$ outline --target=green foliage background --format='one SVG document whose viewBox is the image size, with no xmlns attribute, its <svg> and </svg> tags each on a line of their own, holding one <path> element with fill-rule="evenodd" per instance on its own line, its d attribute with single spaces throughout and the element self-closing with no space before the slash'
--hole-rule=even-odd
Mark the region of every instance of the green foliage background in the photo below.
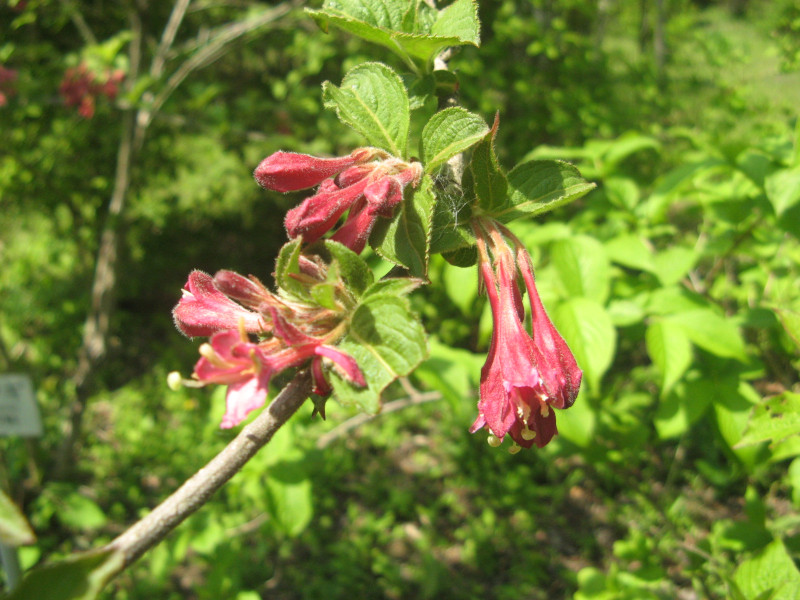
<svg viewBox="0 0 800 600">
<path fill-rule="evenodd" d="M 488 120 L 499 110 L 498 155 L 507 169 L 526 158 L 570 159 L 599 188 L 571 206 L 511 227 L 533 253 L 542 299 L 586 372 L 584 390 L 573 408 L 559 415 L 560 437 L 543 451 L 509 455 L 466 433 L 475 415 L 476 387 L 492 323 L 473 270 L 454 268 L 437 256 L 431 263 L 431 284 L 410 297 L 431 333 L 431 356 L 410 382 L 436 400 L 415 403 L 350 430 L 335 430 L 355 413 L 329 404 L 328 422 L 310 418 L 310 406 L 200 512 L 113 584 L 105 596 L 119 600 L 146 598 L 592 598 L 795 598 L 800 576 L 794 562 L 800 554 L 800 438 L 797 425 L 800 340 L 800 166 L 797 7 L 789 0 L 767 3 L 670 1 L 662 23 L 666 52 L 659 59 L 656 14 L 630 2 L 487 0 L 480 5 L 482 47 L 465 47 L 452 60 L 462 105 Z M 87 121 L 62 104 L 56 89 L 65 69 L 82 61 L 126 68 L 127 3 L 31 1 L 0 5 L 0 65 L 20 71 L 15 93 L 0 111 L 0 368 L 33 375 L 47 433 L 39 440 L 0 439 L 0 484 L 23 509 L 38 536 L 38 545 L 20 549 L 23 566 L 107 542 L 199 468 L 234 435 L 218 428 L 224 401 L 220 391 L 166 391 L 165 375 L 176 367 L 188 373 L 197 350 L 173 329 L 169 313 L 190 270 L 230 268 L 267 279 L 285 237 L 281 215 L 303 197 L 260 191 L 249 174 L 261 158 L 279 149 L 342 155 L 364 142 L 324 108 L 320 87 L 366 59 L 404 68 L 389 52 L 340 33 L 322 34 L 301 9 L 294 10 L 266 33 L 251 35 L 179 86 L 152 125 L 132 172 L 109 357 L 96 372 L 75 474 L 64 482 L 52 475 L 68 409 L 101 229 L 113 183 L 121 113 L 161 85 L 147 80 L 113 102 L 99 98 L 95 117 Z M 211 29 L 266 5 L 196 5 L 178 34 L 176 63 Z M 169 4 L 149 2 L 140 14 L 149 57 L 169 16 Z M 78 36 L 77 14 L 95 34 L 97 45 Z M 386 391 L 387 403 L 408 397 L 398 385 Z M 444 203 L 455 211 L 462 199 L 450 193 Z M 372 255 L 380 276 L 389 266 Z"/>
</svg>

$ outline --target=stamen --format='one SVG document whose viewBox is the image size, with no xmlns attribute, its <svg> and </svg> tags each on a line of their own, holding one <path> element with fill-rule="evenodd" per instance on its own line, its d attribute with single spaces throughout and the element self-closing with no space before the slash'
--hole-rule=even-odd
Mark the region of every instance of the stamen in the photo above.
<svg viewBox="0 0 800 600">
<path fill-rule="evenodd" d="M 177 391 L 182 388 L 182 383 L 183 379 L 179 372 L 173 371 L 168 374 L 167 379 L 167 384 L 169 388 L 173 391 Z"/>
<path fill-rule="evenodd" d="M 521 450 L 521 446 L 517 445 L 518 444 L 513 444 L 513 445 L 509 447 L 508 452 L 513 455 L 517 453 Z"/>
<path fill-rule="evenodd" d="M 547 418 L 550 414 L 549 410 L 549 406 L 547 404 L 543 404 L 540 411 L 542 417 Z"/>
<path fill-rule="evenodd" d="M 536 431 L 531 430 L 526 426 L 524 426 L 520 434 L 523 439 L 527 441 L 530 441 L 536 438 Z"/>
<path fill-rule="evenodd" d="M 203 343 L 198 350 L 200 355 L 213 363 L 217 357 L 216 353 L 211 345 L 207 343 Z"/>
<path fill-rule="evenodd" d="M 498 447 L 501 445 L 502 441 L 503 440 L 499 439 L 496 435 L 490 434 L 487 438 L 487 443 L 492 447 Z"/>
</svg>

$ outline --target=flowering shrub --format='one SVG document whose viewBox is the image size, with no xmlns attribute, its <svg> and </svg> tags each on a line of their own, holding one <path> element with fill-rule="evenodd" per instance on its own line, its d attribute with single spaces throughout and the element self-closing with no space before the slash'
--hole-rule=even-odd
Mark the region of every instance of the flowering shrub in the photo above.
<svg viewBox="0 0 800 600">
<path fill-rule="evenodd" d="M 15 89 L 14 84 L 18 77 L 18 72 L 15 70 L 6 68 L 0 65 L 0 107 L 4 106 L 8 103 L 8 98 L 15 93 Z"/>
<path fill-rule="evenodd" d="M 99 79 L 97 74 L 90 70 L 83 63 L 78 66 L 67 69 L 59 87 L 59 91 L 67 108 L 77 106 L 79 114 L 86 119 L 91 119 L 94 115 L 96 108 L 96 99 L 102 95 L 112 101 L 116 98 L 119 90 L 119 85 L 124 78 L 124 71 L 118 69 L 105 74 Z"/>
<path fill-rule="evenodd" d="M 211 277 L 193 272 L 175 312 L 176 324 L 187 335 L 211 336 L 202 347 L 191 385 L 228 384 L 227 408 L 222 427 L 231 427 L 264 403 L 271 375 L 286 368 L 310 366 L 316 392 L 374 413 L 380 409 L 380 392 L 395 379 L 412 371 L 426 355 L 426 342 L 419 319 L 409 311 L 402 296 L 427 279 L 430 254 L 439 253 L 462 268 L 477 264 L 493 312 L 494 328 L 488 358 L 482 371 L 478 416 L 470 431 L 488 428 L 490 445 L 499 446 L 507 434 L 512 441 L 509 451 L 545 446 L 557 432 L 555 410 L 570 408 L 578 395 L 582 374 L 571 351 L 546 314 L 536 290 L 530 257 L 521 242 L 502 224 L 514 219 L 538 215 L 579 197 L 592 188 L 571 165 L 555 161 L 525 161 L 507 174 L 498 165 L 493 145 L 500 119 L 490 129 L 481 117 L 456 106 L 424 113 L 433 104 L 411 97 L 406 79 L 382 63 L 366 63 L 353 68 L 338 87 L 327 81 L 323 86 L 324 103 L 371 144 L 340 157 L 324 158 L 283 151 L 269 155 L 254 169 L 255 180 L 268 191 L 291 192 L 316 187 L 316 191 L 287 213 L 284 222 L 290 241 L 281 253 L 276 271 L 277 292 L 273 294 L 259 283 L 228 272 Z M 362 295 L 352 289 L 342 259 L 366 273 L 370 270 L 358 256 L 368 245 L 408 278 L 374 282 L 382 291 L 373 295 L 371 286 Z M 477 19 L 474 4 L 461 0 L 433 16 L 459 32 L 444 44 L 477 43 Z M 391 46 L 414 65 L 419 86 L 429 85 L 434 99 L 436 72 L 429 69 L 440 48 L 433 34 L 427 48 Z M 463 189 L 467 217 L 450 212 L 440 198 L 447 186 Z M 347 27 L 339 10 L 330 6 L 315 14 L 318 21 Z M 531 326 L 527 331 L 518 275 L 523 279 L 530 306 Z M 384 321 L 380 313 L 397 304 L 403 308 L 401 322 Z M 417 110 L 428 119 L 421 132 L 411 131 L 411 114 Z M 457 167 L 470 149 L 469 180 L 465 180 Z M 324 357 L 335 368 L 327 378 L 323 373 Z M 409 139 L 420 138 L 418 153 L 409 150 Z M 366 21 L 361 26 L 383 31 L 383 26 Z M 319 256 L 320 247 L 330 253 L 330 262 Z M 361 13 L 352 13 L 346 19 L 363 21 Z M 283 269 L 293 263 L 295 272 L 288 277 Z M 392 336 L 379 329 L 392 326 Z"/>
</svg>

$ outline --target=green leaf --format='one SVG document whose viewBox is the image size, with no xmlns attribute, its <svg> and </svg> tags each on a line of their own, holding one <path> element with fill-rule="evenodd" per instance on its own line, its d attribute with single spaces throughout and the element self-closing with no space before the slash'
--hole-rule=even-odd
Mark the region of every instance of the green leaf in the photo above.
<svg viewBox="0 0 800 600">
<path fill-rule="evenodd" d="M 6 596 L 3 600 L 95 600 L 109 580 L 123 568 L 124 557 L 121 553 L 111 550 L 100 550 L 71 556 L 61 561 L 33 569 L 26 574 L 18 587 Z"/>
<path fill-rule="evenodd" d="M 303 460 L 283 461 L 270 467 L 269 476 L 266 480 L 266 490 L 271 519 L 278 527 L 282 531 L 290 537 L 295 537 L 302 533 L 311 521 L 313 515 L 312 486 Z"/>
<path fill-rule="evenodd" d="M 344 404 L 353 404 L 369 414 L 376 414 L 380 409 L 382 391 L 394 380 L 411 372 L 427 355 L 426 335 L 419 320 L 412 312 L 405 298 L 383 295 L 367 295 L 352 315 L 347 335 L 338 345 L 339 349 L 351 355 L 357 362 L 367 382 L 367 388 L 359 388 L 342 378 L 336 370 L 331 371 L 331 381 L 337 400 Z"/>
<path fill-rule="evenodd" d="M 609 262 L 602 244 L 593 238 L 579 235 L 554 242 L 551 248 L 551 261 L 566 292 L 566 297 L 585 297 L 602 304 L 606 301 L 609 292 L 610 278 Z"/>
<path fill-rule="evenodd" d="M 357 297 L 361 296 L 364 292 L 374 282 L 374 275 L 365 261 L 357 254 L 342 244 L 331 240 L 324 240 L 324 247 L 329 256 L 323 252 L 319 253 L 326 262 L 334 261 L 338 268 L 338 273 L 350 291 Z"/>
<path fill-rule="evenodd" d="M 468 43 L 476 46 L 480 45 L 480 23 L 478 17 L 478 7 L 475 0 L 457 0 L 439 12 L 438 18 L 433 25 L 430 32 L 434 37 L 449 38 L 455 38 L 464 43 Z"/>
<path fill-rule="evenodd" d="M 476 4 L 471 0 L 458 0 L 441 11 L 432 10 L 426 4 L 404 0 L 327 0 L 320 11 L 307 10 L 323 31 L 328 31 L 330 25 L 366 40 L 383 46 L 393 51 L 416 71 L 416 66 L 412 58 L 429 64 L 438 52 L 446 47 L 469 44 L 478 46 L 479 42 L 479 23 Z"/>
<path fill-rule="evenodd" d="M 785 392 L 777 396 L 765 400 L 758 406 L 754 410 L 744 435 L 736 446 L 740 447 L 767 441 L 778 442 L 788 437 L 800 435 L 800 394 Z"/>
<path fill-rule="evenodd" d="M 682 327 L 691 341 L 701 348 L 719 357 L 736 359 L 742 362 L 748 361 L 744 342 L 736 325 L 732 322 L 710 309 L 698 309 L 676 314 L 669 317 L 671 322 Z"/>
<path fill-rule="evenodd" d="M 543 160 L 526 162 L 516 166 L 508 175 L 508 200 L 507 205 L 489 214 L 502 222 L 508 222 L 523 216 L 537 216 L 578 199 L 596 187 L 595 184 L 587 182 L 580 174 L 577 168 L 567 162 Z"/>
<path fill-rule="evenodd" d="M 656 412 L 654 423 L 660 439 L 676 438 L 685 434 L 691 426 L 705 414 L 716 393 L 717 384 L 714 380 L 701 378 L 690 381 L 679 381 L 669 393 L 663 393 Z"/>
<path fill-rule="evenodd" d="M 612 362 L 614 355 L 617 335 L 610 318 L 602 306 L 595 301 L 585 298 L 575 297 L 560 305 L 553 314 L 553 321 L 573 352 L 579 366 L 583 369 L 585 378 L 590 388 L 596 393 L 599 389 L 601 378 Z"/>
<path fill-rule="evenodd" d="M 790 208 L 800 202 L 800 167 L 796 167 L 792 169 L 782 169 L 766 177 L 764 186 L 767 197 L 774 209 L 777 216 L 780 216 Z"/>
<path fill-rule="evenodd" d="M 559 437 L 565 439 L 581 448 L 588 448 L 594 440 L 597 416 L 587 399 L 588 394 L 581 392 L 577 398 L 574 405 L 567 410 L 557 411 L 557 422 Z"/>
<path fill-rule="evenodd" d="M 327 80 L 323 85 L 323 100 L 326 107 L 334 109 L 340 120 L 362 134 L 371 145 L 384 149 L 398 157 L 404 157 L 406 153 L 410 119 L 409 99 L 401 78 L 390 68 L 380 63 L 373 62 L 361 64 L 349 71 L 338 88 Z"/>
<path fill-rule="evenodd" d="M 6 494 L 0 490 L 0 544 L 13 547 L 32 544 L 35 542 L 36 538 L 27 521 L 22 513 Z"/>
<path fill-rule="evenodd" d="M 432 173 L 453 156 L 469 148 L 481 140 L 488 133 L 488 127 L 481 117 L 459 107 L 451 107 L 436 113 L 423 128 L 422 145 L 423 162 L 427 173 Z"/>
<path fill-rule="evenodd" d="M 715 379 L 713 388 L 709 390 L 715 410 L 718 429 L 723 439 L 728 446 L 747 467 L 752 468 L 759 459 L 758 455 L 761 451 L 761 446 L 741 447 L 739 444 L 747 427 L 752 410 L 761 400 L 757 392 L 747 383 L 739 380 L 737 374 L 726 374 Z"/>
<path fill-rule="evenodd" d="M 800 573 L 781 540 L 775 540 L 754 557 L 740 564 L 734 575 L 734 580 L 745 597 L 749 599 L 764 596 L 773 600 L 800 600 Z"/>
<path fill-rule="evenodd" d="M 497 159 L 494 147 L 494 141 L 499 125 L 499 115 L 497 115 L 491 129 L 476 146 L 473 151 L 470 166 L 473 177 L 473 190 L 478 204 L 482 210 L 488 213 L 498 210 L 505 206 L 508 189 L 508 183 L 506 177 L 501 168 Z"/>
<path fill-rule="evenodd" d="M 299 237 L 288 242 L 282 247 L 276 260 L 275 277 L 277 286 L 282 289 L 300 298 L 306 299 L 310 298 L 308 288 L 292 276 L 300 273 L 299 264 L 299 259 L 302 249 L 302 239 Z"/>
<path fill-rule="evenodd" d="M 428 262 L 430 251 L 433 212 L 435 201 L 432 189 L 433 185 L 430 177 L 424 176 L 420 184 L 412 193 L 411 197 L 404 200 L 392 219 L 380 219 L 376 224 L 369 242 L 379 255 L 390 261 L 407 268 L 412 276 L 427 279 Z"/>
<path fill-rule="evenodd" d="M 677 283 L 685 277 L 693 267 L 698 257 L 697 252 L 693 249 L 680 246 L 673 246 L 667 248 L 655 255 L 653 259 L 654 271 L 659 280 L 664 287 L 670 286 Z"/>
<path fill-rule="evenodd" d="M 666 396 L 692 363 L 692 349 L 690 340 L 681 326 L 665 320 L 658 320 L 649 325 L 646 332 L 646 347 L 651 359 L 662 374 L 661 395 Z"/>
<path fill-rule="evenodd" d="M 612 239 L 605 244 L 605 250 L 610 260 L 618 264 L 631 268 L 648 272 L 653 272 L 655 269 L 652 249 L 641 236 L 633 234 L 623 234 Z"/>
<path fill-rule="evenodd" d="M 467 414 L 467 411 L 476 411 L 477 396 L 476 391 L 481 368 L 486 358 L 484 354 L 474 354 L 462 349 L 453 348 L 440 342 L 433 336 L 430 340 L 430 356 L 414 372 L 414 376 L 428 386 L 441 392 L 456 414 Z"/>
<path fill-rule="evenodd" d="M 776 307 L 775 312 L 781 324 L 788 335 L 795 344 L 798 350 L 800 350 L 800 313 L 794 311 L 777 308 Z"/>
<path fill-rule="evenodd" d="M 389 278 L 383 279 L 376 282 L 368 288 L 361 298 L 365 299 L 368 297 L 383 295 L 396 296 L 402 296 L 406 295 L 424 283 L 423 280 L 415 278 Z"/>
<path fill-rule="evenodd" d="M 92 500 L 82 495 L 76 491 L 71 491 L 63 495 L 59 495 L 58 502 L 58 518 L 65 524 L 71 528 L 79 530 L 88 530 L 97 529 L 103 526 L 107 523 L 107 517 L 100 507 Z"/>
</svg>

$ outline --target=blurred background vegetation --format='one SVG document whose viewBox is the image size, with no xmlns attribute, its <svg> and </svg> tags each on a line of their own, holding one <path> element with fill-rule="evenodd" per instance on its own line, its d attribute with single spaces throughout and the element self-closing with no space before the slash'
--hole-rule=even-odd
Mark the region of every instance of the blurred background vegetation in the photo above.
<svg viewBox="0 0 800 600">
<path fill-rule="evenodd" d="M 598 189 L 540 222 L 515 223 L 513 228 L 533 253 L 543 300 L 587 373 L 576 407 L 559 415 L 560 437 L 543 451 L 511 455 L 466 432 L 475 415 L 476 387 L 492 323 L 474 272 L 433 260 L 430 285 L 411 298 L 431 333 L 431 357 L 405 385 L 390 389 L 387 399 L 397 410 L 360 425 L 349 411 L 330 404 L 327 422 L 310 418 L 310 405 L 208 505 L 110 587 L 108 599 L 524 598 L 762 598 L 796 598 L 800 577 L 793 560 L 800 556 L 800 439 L 795 435 L 759 435 L 753 422 L 797 408 L 800 353 L 800 153 L 795 132 L 800 95 L 800 7 L 795 1 L 699 0 L 482 0 L 482 47 L 461 50 L 450 62 L 460 81 L 460 102 L 489 121 L 500 111 L 499 156 L 508 168 L 526 156 L 570 159 Z M 278 195 L 258 189 L 250 174 L 260 159 L 279 149 L 341 155 L 363 142 L 321 106 L 320 85 L 365 60 L 395 61 L 389 53 L 338 33 L 323 35 L 296 2 L 273 3 L 192 1 L 172 43 L 162 43 L 172 4 L 147 1 L 9 0 L 0 7 L 0 370 L 32 375 L 46 428 L 41 440 L 0 439 L 0 482 L 33 522 L 39 544 L 19 550 L 23 566 L 106 542 L 162 499 L 225 445 L 235 433 L 218 429 L 224 401 L 221 390 L 166 391 L 166 372 L 192 369 L 197 347 L 176 333 L 169 314 L 191 269 L 231 269 L 268 279 L 285 236 L 281 217 L 303 194 Z M 64 74 L 83 65 L 93 74 L 92 114 L 68 103 Z M 116 273 L 104 289 L 95 274 L 99 261 Z M 117 71 L 126 73 L 117 90 L 99 87 Z"/>
</svg>

